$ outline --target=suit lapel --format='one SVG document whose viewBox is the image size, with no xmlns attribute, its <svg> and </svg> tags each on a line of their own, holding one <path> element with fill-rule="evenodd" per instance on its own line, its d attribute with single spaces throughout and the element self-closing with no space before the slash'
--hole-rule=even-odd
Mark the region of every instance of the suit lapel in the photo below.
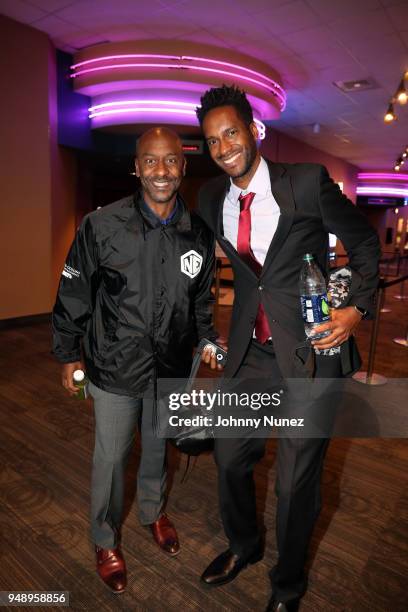
<svg viewBox="0 0 408 612">
<path fill-rule="evenodd" d="M 295 211 L 295 205 L 290 177 L 284 166 L 278 163 L 273 163 L 267 162 L 270 175 L 272 193 L 280 208 L 280 215 L 277 228 L 268 250 L 262 271 L 262 275 L 264 275 L 276 255 L 282 247 L 292 225 Z M 232 245 L 224 236 L 223 227 L 223 204 L 229 188 L 229 178 L 226 176 L 224 181 L 220 181 L 215 187 L 212 197 L 214 204 L 211 208 L 212 222 L 219 243 L 230 259 L 232 257 L 248 269 L 251 273 L 255 275 L 253 271 L 239 255 L 235 248 Z"/>
<path fill-rule="evenodd" d="M 226 176 L 226 183 L 219 187 L 214 197 L 216 204 L 214 207 L 214 211 L 215 217 L 213 221 L 216 228 L 216 234 L 218 242 L 230 260 L 232 259 L 247 269 L 252 276 L 257 277 L 254 271 L 239 254 L 229 240 L 224 236 L 223 219 L 223 205 L 230 186 L 230 180 Z"/>
<path fill-rule="evenodd" d="M 223 217 L 223 205 L 229 189 L 229 180 L 222 186 L 221 186 L 216 196 L 218 204 L 216 208 L 217 209 L 216 228 L 217 235 L 224 236 Z"/>
<path fill-rule="evenodd" d="M 293 223 L 295 208 L 295 204 L 290 176 L 286 169 L 281 165 L 277 163 L 272 164 L 268 161 L 268 166 L 270 174 L 272 193 L 280 209 L 280 215 L 277 228 L 269 247 L 267 253 L 262 271 L 263 276 L 271 264 L 274 258 L 281 249 Z"/>
</svg>

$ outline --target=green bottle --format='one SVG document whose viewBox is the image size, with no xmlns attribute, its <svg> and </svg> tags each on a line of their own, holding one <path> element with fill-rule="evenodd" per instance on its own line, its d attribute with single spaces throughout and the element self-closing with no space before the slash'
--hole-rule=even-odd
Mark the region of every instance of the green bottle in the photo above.
<svg viewBox="0 0 408 612">
<path fill-rule="evenodd" d="M 74 371 L 73 376 L 74 385 L 79 389 L 75 397 L 78 399 L 84 400 L 88 397 L 87 386 L 88 381 L 83 370 L 79 369 Z"/>
</svg>

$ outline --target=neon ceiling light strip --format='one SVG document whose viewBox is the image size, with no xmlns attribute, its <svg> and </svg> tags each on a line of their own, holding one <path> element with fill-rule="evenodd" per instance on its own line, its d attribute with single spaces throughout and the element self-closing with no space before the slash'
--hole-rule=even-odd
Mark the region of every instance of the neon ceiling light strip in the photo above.
<svg viewBox="0 0 408 612">
<path fill-rule="evenodd" d="M 174 108 L 168 108 L 160 106 L 156 107 L 148 107 L 124 108 L 105 110 L 89 114 L 89 118 L 93 118 L 118 114 L 130 113 L 149 112 L 155 113 L 160 112 L 170 113 L 177 114 L 183 114 L 188 115 L 195 116 L 195 111 L 186 109 Z"/>
<path fill-rule="evenodd" d="M 189 102 L 183 102 L 163 100 L 127 100 L 123 101 L 116 101 L 98 104 L 91 107 L 88 110 L 92 112 L 99 109 L 103 108 L 112 107 L 114 106 L 119 107 L 125 105 L 152 104 L 156 104 L 181 107 L 186 107 L 194 109 L 194 111 L 197 106 L 197 104 Z"/>
<path fill-rule="evenodd" d="M 178 64 L 174 63 L 170 64 L 166 63 L 161 64 L 153 63 L 144 63 L 137 63 L 115 64 L 105 66 L 98 66 L 77 71 L 72 74 L 70 78 L 75 78 L 81 75 L 95 72 L 127 68 L 161 68 L 191 70 L 224 75 L 253 83 L 265 89 L 277 97 L 281 104 L 281 110 L 284 110 L 286 106 L 286 95 L 283 89 L 276 82 L 261 74 L 234 64 L 230 64 L 225 62 L 216 62 L 217 64 L 231 66 L 243 71 L 254 73 L 264 79 L 267 83 L 258 80 L 248 76 L 216 68 L 193 65 Z"/>
<path fill-rule="evenodd" d="M 396 172 L 394 173 L 359 173 L 357 178 L 363 180 L 367 179 L 392 180 L 408 180 L 408 174 L 401 174 Z"/>
<path fill-rule="evenodd" d="M 181 61 L 185 60 L 190 61 L 202 61 L 200 62 L 215 64 L 241 70 L 248 73 L 261 78 L 270 83 L 284 94 L 285 93 L 282 87 L 274 80 L 259 72 L 249 68 L 225 61 L 195 56 L 184 55 L 180 56 L 153 54 L 117 54 L 119 55 L 106 56 L 85 60 L 69 67 L 73 70 L 79 67 L 97 62 L 120 59 L 142 58 L 159 59 L 170 59 L 176 61 Z"/>
<path fill-rule="evenodd" d="M 180 69 L 184 70 L 189 69 L 204 72 L 220 74 L 251 82 L 267 90 L 277 96 L 284 108 L 287 99 L 278 91 L 271 90 L 271 86 L 256 79 L 244 75 L 238 74 L 223 70 L 192 65 L 187 66 L 179 64 L 163 64 L 141 63 L 139 64 L 117 64 L 105 66 L 101 66 L 78 71 L 71 75 L 73 79 L 83 74 L 101 71 L 112 70 L 123 68 L 161 68 Z"/>
<path fill-rule="evenodd" d="M 90 119 L 118 114 L 148 112 L 161 112 L 188 115 L 196 117 L 196 112 L 197 104 L 190 102 L 183 102 L 164 100 L 128 100 L 124 101 L 116 101 L 98 104 L 93 106 L 88 109 L 90 113 L 89 117 Z M 264 140 L 266 133 L 266 127 L 264 123 L 255 117 L 254 120 L 258 128 L 260 140 Z"/>
<path fill-rule="evenodd" d="M 285 92 L 281 86 L 274 80 L 268 77 L 261 73 L 249 68 L 228 62 L 199 57 L 189 56 L 182 56 L 182 60 L 195 60 L 228 67 L 241 70 L 262 78 L 278 89 L 286 96 Z"/>
<path fill-rule="evenodd" d="M 385 187 L 378 187 L 374 185 L 372 186 L 363 186 L 357 187 L 356 192 L 359 195 L 391 195 L 403 197 L 408 197 L 408 189 L 401 188 Z"/>
<path fill-rule="evenodd" d="M 82 61 L 69 67 L 73 70 L 81 66 L 82 66 L 97 62 L 104 61 L 119 59 L 144 58 L 171 59 L 179 61 L 181 58 L 181 56 L 168 55 L 152 54 L 116 54 L 118 55 L 105 56 Z"/>
</svg>

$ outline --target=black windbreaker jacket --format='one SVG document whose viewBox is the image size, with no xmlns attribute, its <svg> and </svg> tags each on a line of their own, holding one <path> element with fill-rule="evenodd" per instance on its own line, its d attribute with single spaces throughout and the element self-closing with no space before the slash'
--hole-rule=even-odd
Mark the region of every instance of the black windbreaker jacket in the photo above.
<svg viewBox="0 0 408 612">
<path fill-rule="evenodd" d="M 201 219 L 188 211 L 183 202 L 178 198 L 179 211 L 174 220 L 167 225 L 154 226 L 141 208 L 141 194 L 135 194 L 87 215 L 78 230 L 64 266 L 52 317 L 53 329 L 53 351 L 60 362 L 67 363 L 80 360 L 82 347 L 88 377 L 97 386 L 110 392 L 134 396 L 141 395 L 155 377 L 186 377 L 190 371 L 193 345 L 204 336 L 213 339 L 218 335 L 212 329 L 210 307 L 210 289 L 213 277 L 214 259 L 214 237 Z"/>
</svg>

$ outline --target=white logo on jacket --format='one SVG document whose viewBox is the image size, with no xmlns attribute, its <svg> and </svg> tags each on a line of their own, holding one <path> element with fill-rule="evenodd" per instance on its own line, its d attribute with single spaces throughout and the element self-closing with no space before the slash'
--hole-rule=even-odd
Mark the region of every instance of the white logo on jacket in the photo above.
<svg viewBox="0 0 408 612">
<path fill-rule="evenodd" d="M 66 264 L 65 263 L 62 273 L 65 277 L 72 279 L 74 277 L 78 277 L 80 276 L 80 272 Z"/>
<path fill-rule="evenodd" d="M 192 278 L 196 277 L 199 273 L 201 269 L 203 259 L 201 255 L 194 250 L 190 250 L 181 256 L 181 272 Z"/>
</svg>

